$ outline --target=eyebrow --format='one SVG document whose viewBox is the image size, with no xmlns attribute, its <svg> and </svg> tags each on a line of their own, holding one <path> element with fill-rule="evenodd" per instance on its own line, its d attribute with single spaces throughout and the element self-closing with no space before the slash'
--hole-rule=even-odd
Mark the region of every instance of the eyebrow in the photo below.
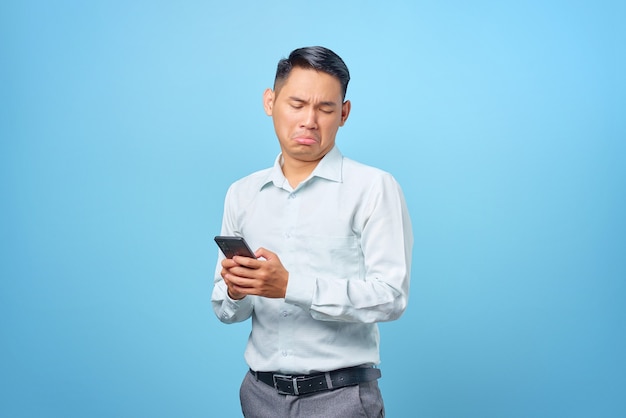
<svg viewBox="0 0 626 418">
<path fill-rule="evenodd" d="M 333 101 L 323 101 L 318 104 L 318 106 L 336 107 L 337 103 Z M 301 103 L 309 103 L 305 100 L 294 96 L 290 96 L 289 99 L 290 100 Z"/>
</svg>

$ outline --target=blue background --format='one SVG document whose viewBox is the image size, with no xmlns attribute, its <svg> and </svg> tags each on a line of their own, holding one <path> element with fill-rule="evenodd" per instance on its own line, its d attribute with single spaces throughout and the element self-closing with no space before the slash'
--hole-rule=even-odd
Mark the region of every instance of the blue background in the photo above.
<svg viewBox="0 0 626 418">
<path fill-rule="evenodd" d="M 246 368 L 242 356 L 250 323 L 227 326 L 218 322 L 209 306 L 216 249 L 211 237 L 219 232 L 224 194 L 231 181 L 271 164 L 279 150 L 270 119 L 262 111 L 261 92 L 272 83 L 276 62 L 296 47 L 322 44 L 342 55 L 353 74 L 347 97 L 353 102 L 352 115 L 337 140 L 345 156 L 391 171 L 403 186 L 414 223 L 415 244 L 411 299 L 406 313 L 399 321 L 382 324 L 382 387 L 389 417 L 626 417 L 626 57 L 625 2 L 613 1 L 325 1 L 308 2 L 96 1 L 25 1 L 0 3 L 0 339 L 0 417 L 239 417 L 238 388 Z"/>
</svg>

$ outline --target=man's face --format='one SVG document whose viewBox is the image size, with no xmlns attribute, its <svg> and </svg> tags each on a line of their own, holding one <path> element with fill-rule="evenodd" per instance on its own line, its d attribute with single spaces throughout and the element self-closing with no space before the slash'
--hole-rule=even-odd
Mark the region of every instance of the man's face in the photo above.
<svg viewBox="0 0 626 418">
<path fill-rule="evenodd" d="M 264 95 L 264 105 L 266 113 L 272 116 L 275 130 L 279 140 L 285 164 L 292 164 L 318 162 L 335 145 L 335 137 L 339 127 L 345 123 L 350 110 L 350 101 L 342 102 L 342 91 L 340 81 L 331 75 L 311 69 L 306 69 L 295 67 L 282 85 L 277 86 L 275 91 L 268 89 Z"/>
</svg>

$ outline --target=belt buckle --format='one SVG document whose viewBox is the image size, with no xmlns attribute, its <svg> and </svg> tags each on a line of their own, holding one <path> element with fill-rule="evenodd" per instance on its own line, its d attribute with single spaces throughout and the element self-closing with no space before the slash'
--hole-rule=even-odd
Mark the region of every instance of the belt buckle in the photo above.
<svg viewBox="0 0 626 418">
<path fill-rule="evenodd" d="M 275 374 L 271 377 L 273 378 L 274 387 L 279 394 L 286 395 L 298 395 L 297 382 L 296 384 L 297 378 L 290 375 L 285 375 Z M 286 383 L 286 388 L 284 387 Z M 283 383 L 282 385 L 279 383 Z"/>
</svg>

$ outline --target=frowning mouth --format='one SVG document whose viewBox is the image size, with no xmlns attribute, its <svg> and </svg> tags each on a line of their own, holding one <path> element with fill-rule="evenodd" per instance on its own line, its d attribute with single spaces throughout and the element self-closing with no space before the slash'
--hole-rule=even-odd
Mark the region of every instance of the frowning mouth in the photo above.
<svg viewBox="0 0 626 418">
<path fill-rule="evenodd" d="M 292 137 L 292 140 L 299 144 L 304 145 L 312 145 L 320 142 L 319 141 L 318 138 L 312 135 L 308 134 L 297 134 Z"/>
<path fill-rule="evenodd" d="M 306 145 L 312 145 L 317 143 L 317 140 L 313 139 L 314 138 L 302 137 L 297 137 L 293 140 L 299 144 Z"/>
</svg>

